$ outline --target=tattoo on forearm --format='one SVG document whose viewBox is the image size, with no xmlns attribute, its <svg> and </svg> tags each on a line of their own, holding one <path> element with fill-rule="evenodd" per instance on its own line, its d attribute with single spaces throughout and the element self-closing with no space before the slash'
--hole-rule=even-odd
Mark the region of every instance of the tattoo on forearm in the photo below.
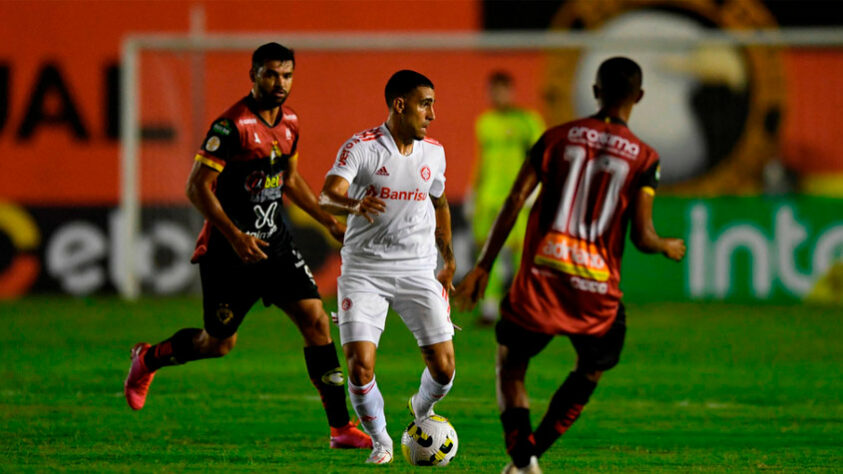
<svg viewBox="0 0 843 474">
<path fill-rule="evenodd" d="M 451 232 L 450 225 L 450 215 L 447 198 L 443 195 L 438 198 L 430 196 L 436 212 L 436 218 L 435 239 L 436 245 L 442 256 L 446 262 L 454 262 L 455 258 L 453 253 Z"/>
<path fill-rule="evenodd" d="M 454 261 L 454 255 L 450 237 L 446 235 L 444 231 L 439 227 L 437 226 L 435 234 L 435 239 L 437 247 L 442 255 L 443 259 L 446 261 Z"/>
</svg>

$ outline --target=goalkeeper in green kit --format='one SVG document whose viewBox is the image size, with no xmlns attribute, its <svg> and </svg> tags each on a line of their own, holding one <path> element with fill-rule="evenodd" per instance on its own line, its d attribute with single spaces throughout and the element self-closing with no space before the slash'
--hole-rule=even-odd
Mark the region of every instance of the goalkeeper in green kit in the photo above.
<svg viewBox="0 0 843 474">
<path fill-rule="evenodd" d="M 472 224 L 476 251 L 479 252 L 522 165 L 528 151 L 544 131 L 545 125 L 540 115 L 533 111 L 518 107 L 513 104 L 513 81 L 511 76 L 504 72 L 495 72 L 489 78 L 488 89 L 492 107 L 479 116 L 475 124 L 478 147 L 478 160 L 475 165 L 472 182 L 473 212 L 469 219 Z M 490 275 L 481 311 L 481 323 L 490 325 L 497 319 L 499 302 L 505 293 L 507 284 L 519 266 L 529 208 L 529 204 L 522 210 L 499 258 Z"/>
</svg>

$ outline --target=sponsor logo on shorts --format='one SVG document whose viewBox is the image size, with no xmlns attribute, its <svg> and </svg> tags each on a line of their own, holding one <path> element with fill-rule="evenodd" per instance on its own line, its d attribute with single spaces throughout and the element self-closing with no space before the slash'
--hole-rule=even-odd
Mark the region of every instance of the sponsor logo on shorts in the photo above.
<svg viewBox="0 0 843 474">
<path fill-rule="evenodd" d="M 219 320 L 221 324 L 226 325 L 231 321 L 234 315 L 233 311 L 230 309 L 228 304 L 221 303 L 218 308 L 216 312 L 216 316 L 218 320 Z"/>
<path fill-rule="evenodd" d="M 344 298 L 342 301 L 341 306 L 344 311 L 348 311 L 352 306 L 352 301 L 348 298 Z"/>
</svg>

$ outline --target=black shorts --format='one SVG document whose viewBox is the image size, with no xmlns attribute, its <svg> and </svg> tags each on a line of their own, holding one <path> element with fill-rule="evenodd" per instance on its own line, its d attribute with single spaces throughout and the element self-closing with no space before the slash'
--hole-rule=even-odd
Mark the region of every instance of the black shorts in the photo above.
<svg viewBox="0 0 843 474">
<path fill-rule="evenodd" d="M 615 320 L 607 333 L 601 336 L 581 335 L 567 335 L 571 342 L 578 356 L 577 370 L 586 373 L 597 371 L 606 371 L 617 365 L 625 338 L 626 330 L 626 321 L 625 308 L 621 302 Z M 511 321 L 501 318 L 496 324 L 496 338 L 498 343 L 508 347 L 514 355 L 529 359 L 541 352 L 554 336 L 547 334 L 529 331 Z"/>
<path fill-rule="evenodd" d="M 281 307 L 288 303 L 307 299 L 320 298 L 319 292 L 310 270 L 299 252 L 291 242 L 278 249 L 274 249 L 269 259 L 253 264 L 245 264 L 232 252 L 223 252 L 203 256 L 199 262 L 203 299 L 204 329 L 212 336 L 218 338 L 227 338 L 235 333 L 249 309 L 261 298 L 265 306 L 274 305 Z"/>
</svg>

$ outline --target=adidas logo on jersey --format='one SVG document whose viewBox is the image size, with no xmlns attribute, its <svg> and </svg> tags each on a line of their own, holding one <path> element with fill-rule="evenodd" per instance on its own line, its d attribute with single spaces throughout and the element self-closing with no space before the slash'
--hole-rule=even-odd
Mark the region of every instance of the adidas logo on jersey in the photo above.
<svg viewBox="0 0 843 474">
<path fill-rule="evenodd" d="M 385 166 L 382 166 L 376 173 L 376 175 L 381 176 L 389 176 L 389 174 Z"/>
</svg>

